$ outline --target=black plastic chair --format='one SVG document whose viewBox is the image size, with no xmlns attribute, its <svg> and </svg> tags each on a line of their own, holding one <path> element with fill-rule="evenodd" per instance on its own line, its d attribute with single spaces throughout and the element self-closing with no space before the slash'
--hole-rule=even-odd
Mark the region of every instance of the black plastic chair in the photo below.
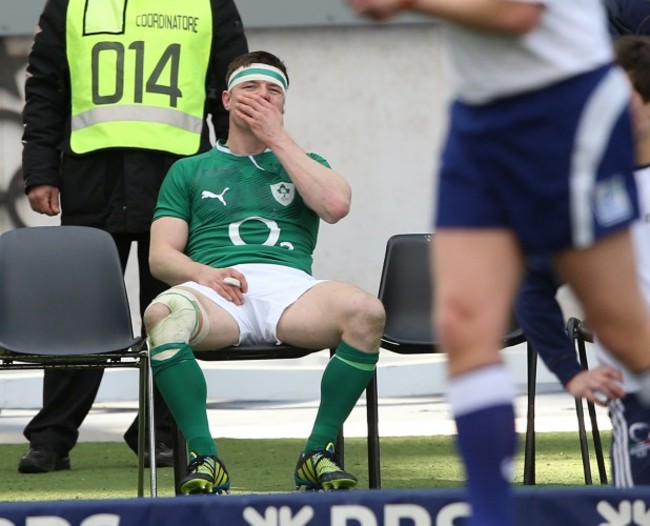
<svg viewBox="0 0 650 526">
<path fill-rule="evenodd" d="M 430 269 L 429 258 L 434 235 L 425 233 L 397 234 L 388 239 L 378 296 L 386 309 L 386 322 L 381 347 L 399 354 L 422 354 L 442 352 L 432 325 L 433 310 L 432 301 L 433 286 Z M 513 315 L 503 341 L 504 348 L 527 342 Z M 369 405 L 377 406 L 376 389 L 368 400 Z M 529 466 L 532 461 L 528 459 Z"/>
<path fill-rule="evenodd" d="M 102 230 L 76 226 L 44 226 L 14 229 L 0 235 L 0 370 L 63 368 L 139 368 L 139 395 L 138 496 L 144 496 L 144 479 L 145 424 L 150 414 L 146 407 L 149 365 L 142 338 L 134 337 L 130 311 L 118 253 L 112 237 Z M 156 495 L 155 468 L 151 472 L 151 495 Z M 154 451 L 153 434 L 149 434 L 150 451 Z"/>
<path fill-rule="evenodd" d="M 432 326 L 432 296 L 433 286 L 430 273 L 429 256 L 434 234 L 413 233 L 395 235 L 388 239 L 378 296 L 382 302 L 386 311 L 386 322 L 381 347 L 400 354 L 417 354 L 441 352 L 437 337 Z M 512 346 L 527 341 L 513 316 L 503 340 L 503 348 Z"/>
<path fill-rule="evenodd" d="M 281 345 L 261 345 L 230 347 L 219 350 L 195 352 L 196 360 L 213 362 L 218 361 L 240 361 L 300 358 L 321 351 L 312 349 L 302 348 L 283 344 Z M 369 489 L 379 489 L 381 484 L 378 450 L 376 391 L 376 372 L 366 390 L 368 429 L 367 445 L 368 449 L 368 465 Z M 173 423 L 174 476 L 176 492 L 187 467 L 187 448 L 185 440 L 177 426 Z M 338 438 L 335 448 L 335 457 L 340 466 L 344 467 L 344 442 L 342 431 Z M 369 403 L 371 399 L 375 400 L 374 404 Z M 330 355 L 335 351 L 331 350 Z"/>
</svg>

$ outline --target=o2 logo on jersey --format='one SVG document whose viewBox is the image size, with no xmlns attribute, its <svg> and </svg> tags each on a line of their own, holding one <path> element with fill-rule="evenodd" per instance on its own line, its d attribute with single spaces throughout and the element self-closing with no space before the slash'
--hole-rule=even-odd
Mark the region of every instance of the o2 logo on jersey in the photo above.
<svg viewBox="0 0 650 526">
<path fill-rule="evenodd" d="M 244 245 L 249 244 L 244 241 L 241 235 L 240 230 L 243 224 L 250 221 L 258 221 L 264 224 L 268 229 L 268 237 L 260 244 L 267 246 L 273 246 L 277 245 L 290 250 L 294 250 L 292 243 L 286 241 L 278 243 L 280 237 L 281 229 L 275 221 L 258 216 L 252 216 L 229 225 L 229 237 L 233 245 Z"/>
</svg>

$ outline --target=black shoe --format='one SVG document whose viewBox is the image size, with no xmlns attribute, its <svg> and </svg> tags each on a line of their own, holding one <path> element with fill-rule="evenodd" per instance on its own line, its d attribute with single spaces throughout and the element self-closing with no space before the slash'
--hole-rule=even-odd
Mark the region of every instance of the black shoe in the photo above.
<svg viewBox="0 0 650 526">
<path fill-rule="evenodd" d="M 70 470 L 70 460 L 68 456 L 63 456 L 56 452 L 53 448 L 45 446 L 32 446 L 26 454 L 21 457 L 18 466 L 18 471 L 23 474 L 40 473 L 44 473 L 61 470 Z"/>
<path fill-rule="evenodd" d="M 173 467 L 173 451 L 172 447 L 161 441 L 156 443 L 156 468 Z M 128 447 L 137 455 L 138 449 L 137 442 L 133 442 L 133 437 L 125 438 L 125 441 Z M 148 447 L 148 439 L 145 445 L 145 467 L 150 468 L 150 459 Z"/>
<path fill-rule="evenodd" d="M 174 461 L 173 449 L 165 444 L 161 442 L 156 444 L 156 453 L 155 460 L 157 468 L 173 467 Z M 150 468 L 150 459 L 149 450 L 145 454 L 145 467 Z"/>
</svg>

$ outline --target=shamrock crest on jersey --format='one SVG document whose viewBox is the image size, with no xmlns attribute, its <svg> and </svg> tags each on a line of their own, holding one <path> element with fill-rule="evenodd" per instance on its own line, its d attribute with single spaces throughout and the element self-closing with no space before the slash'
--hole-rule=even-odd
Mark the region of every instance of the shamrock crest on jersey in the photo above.
<svg viewBox="0 0 650 526">
<path fill-rule="evenodd" d="M 286 207 L 292 203 L 294 199 L 295 195 L 295 187 L 293 183 L 285 182 L 280 182 L 275 184 L 270 185 L 272 195 L 277 202 Z"/>
</svg>

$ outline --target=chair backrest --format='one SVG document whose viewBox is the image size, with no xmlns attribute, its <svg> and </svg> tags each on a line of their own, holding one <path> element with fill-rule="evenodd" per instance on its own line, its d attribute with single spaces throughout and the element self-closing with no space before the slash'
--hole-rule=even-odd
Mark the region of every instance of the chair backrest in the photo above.
<svg viewBox="0 0 650 526">
<path fill-rule="evenodd" d="M 432 326 L 432 285 L 429 267 L 429 256 L 432 234 L 414 233 L 393 235 L 387 243 L 378 296 L 386 311 L 386 320 L 383 338 L 386 344 L 392 343 L 409 347 L 412 352 L 434 352 L 436 341 Z"/>
<path fill-rule="evenodd" d="M 418 353 L 437 352 L 439 343 L 432 326 L 432 297 L 433 287 L 429 262 L 434 235 L 427 233 L 410 233 L 395 235 L 388 239 L 378 295 L 384 306 L 386 313 L 386 319 L 382 347 L 396 352 L 407 353 Z M 503 342 L 505 347 L 524 342 L 525 338 L 513 315 L 507 332 L 504 336 Z"/>
<path fill-rule="evenodd" d="M 138 341 L 134 336 L 127 296 L 117 249 L 111 235 L 99 229 L 76 226 L 40 226 L 14 229 L 0 235 L 0 348 L 19 353 L 65 356 L 75 356 L 111 352 L 128 349 Z"/>
</svg>

